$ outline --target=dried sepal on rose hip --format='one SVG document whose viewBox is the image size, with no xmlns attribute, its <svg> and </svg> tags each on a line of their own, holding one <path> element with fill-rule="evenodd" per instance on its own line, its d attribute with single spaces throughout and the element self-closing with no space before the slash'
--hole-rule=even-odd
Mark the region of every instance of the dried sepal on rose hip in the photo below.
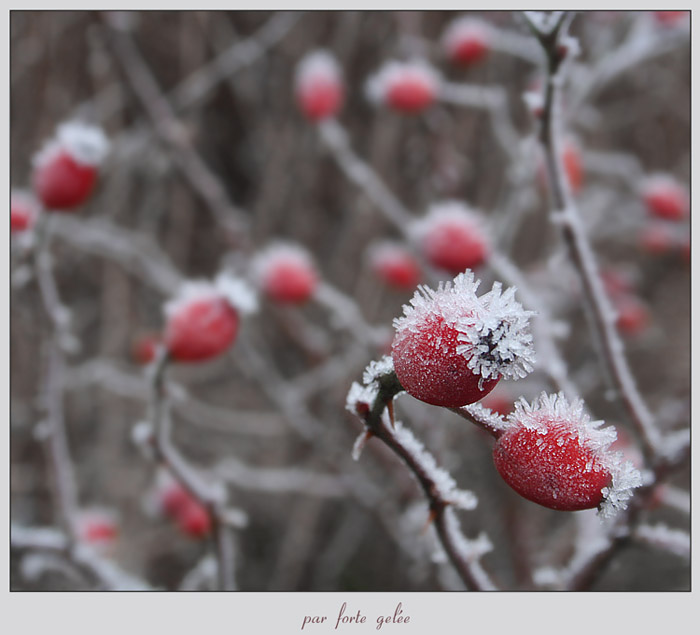
<svg viewBox="0 0 700 635">
<path fill-rule="evenodd" d="M 295 91 L 298 104 L 305 116 L 312 121 L 319 121 L 336 115 L 341 108 L 344 97 L 344 89 L 341 71 L 336 59 L 328 52 L 324 50 L 316 50 L 304 56 L 297 66 L 295 80 Z"/>
<path fill-rule="evenodd" d="M 563 394 L 549 395 L 543 393 L 530 405 L 523 399 L 516 403 L 515 410 L 507 419 L 505 428 L 500 430 L 493 452 L 495 466 L 507 484 L 526 499 L 555 510 L 573 511 L 598 507 L 602 516 L 609 517 L 621 509 L 625 509 L 633 489 L 642 485 L 641 473 L 628 461 L 624 461 L 621 453 L 609 450 L 617 435 L 613 427 L 601 428 L 603 421 L 592 421 L 585 412 L 581 399 L 570 403 Z"/>
<path fill-rule="evenodd" d="M 463 66 L 471 66 L 484 58 L 490 49 L 492 35 L 492 31 L 489 25 L 483 21 L 465 16 L 460 16 L 451 22 L 445 30 L 442 40 L 442 45 L 447 57 L 451 62 Z"/>
<path fill-rule="evenodd" d="M 238 333 L 241 314 L 253 312 L 256 308 L 255 297 L 249 287 L 242 281 L 227 274 L 221 274 L 214 282 L 202 281 L 191 281 L 184 284 L 176 297 L 169 301 L 164 308 L 166 320 L 164 343 L 171 359 L 181 362 L 197 362 L 209 360 L 225 352 L 233 343 Z"/>
<path fill-rule="evenodd" d="M 430 404 L 448 407 L 459 407 L 476 402 L 489 393 L 503 377 L 517 379 L 525 376 L 533 369 L 534 355 L 529 325 L 530 311 L 526 311 L 514 298 L 515 289 L 511 288 L 502 293 L 501 283 L 496 282 L 490 291 L 479 297 L 476 293 L 480 281 L 475 280 L 472 271 L 459 274 L 452 282 L 441 282 L 436 291 L 425 286 L 419 287 L 409 305 L 403 305 L 404 316 L 394 319 L 396 333 L 392 347 L 392 356 L 396 374 L 403 388 L 414 397 Z"/>
<path fill-rule="evenodd" d="M 280 242 L 271 245 L 259 253 L 254 259 L 252 265 L 252 275 L 263 294 L 273 301 L 283 304 L 299 304 L 307 301 L 315 294 L 319 281 L 319 276 L 312 257 L 308 251 L 299 245 Z"/>
<path fill-rule="evenodd" d="M 422 60 L 413 60 L 405 62 L 391 61 L 384 64 L 367 82 L 366 91 L 369 98 L 372 102 L 383 105 L 396 111 L 407 114 L 417 114 L 435 103 L 440 89 L 441 79 L 438 73 L 426 62 Z"/>
<path fill-rule="evenodd" d="M 454 275 L 469 269 L 473 269 L 483 264 L 490 253 L 490 243 L 484 221 L 479 213 L 458 200 L 449 200 L 432 205 L 425 216 L 411 226 L 410 232 L 424 258 L 433 266 Z"/>
<path fill-rule="evenodd" d="M 55 137 L 48 142 L 33 159 L 33 185 L 35 193 L 47 211 L 68 211 L 80 206 L 91 194 L 97 179 L 99 169 L 109 150 L 109 143 L 103 131 L 98 127 L 75 121 L 65 123 L 59 126 Z"/>
</svg>

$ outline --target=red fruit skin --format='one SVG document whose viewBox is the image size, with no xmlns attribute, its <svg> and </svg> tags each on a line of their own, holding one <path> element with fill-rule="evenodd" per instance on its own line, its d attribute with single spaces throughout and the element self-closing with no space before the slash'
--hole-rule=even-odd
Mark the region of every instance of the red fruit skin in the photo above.
<svg viewBox="0 0 700 635">
<path fill-rule="evenodd" d="M 580 446 L 576 437 L 570 435 L 569 427 L 561 423 L 557 425 L 550 424 L 546 432 L 520 427 L 507 430 L 497 439 L 493 452 L 496 469 L 509 486 L 526 499 L 552 509 L 564 511 L 573 511 L 597 507 L 603 500 L 602 488 L 610 485 L 612 477 L 609 471 L 601 465 L 590 449 Z M 590 469 L 585 469 L 590 463 Z"/>
<path fill-rule="evenodd" d="M 565 145 L 562 154 L 562 159 L 572 193 L 575 195 L 580 191 L 583 183 L 583 168 L 580 153 L 577 147 L 571 143 Z"/>
<path fill-rule="evenodd" d="M 297 97 L 300 108 L 306 117 L 313 121 L 319 121 L 326 118 L 334 116 L 338 113 L 342 104 L 344 95 L 341 85 L 336 81 L 326 78 L 320 77 L 311 79 L 298 91 Z"/>
<path fill-rule="evenodd" d="M 400 382 L 405 390 L 414 397 L 429 404 L 446 407 L 458 407 L 476 402 L 489 393 L 497 384 L 500 378 L 483 380 L 483 389 L 479 389 L 480 376 L 476 375 L 468 366 L 468 361 L 463 354 L 456 353 L 457 346 L 464 343 L 458 340 L 458 332 L 454 325 L 448 324 L 441 316 L 429 315 L 413 329 L 404 329 L 396 334 L 392 347 L 392 355 L 395 371 Z"/>
<path fill-rule="evenodd" d="M 163 493 L 161 497 L 161 505 L 164 513 L 171 518 L 178 518 L 181 512 L 189 503 L 192 499 L 191 495 L 180 485 L 176 483 L 167 488 Z"/>
<path fill-rule="evenodd" d="M 621 296 L 615 300 L 615 306 L 617 313 L 617 319 L 616 324 L 621 333 L 631 336 L 636 336 L 646 331 L 650 323 L 650 318 L 649 313 L 645 305 L 634 296 Z"/>
<path fill-rule="evenodd" d="M 84 165 L 77 162 L 65 151 L 60 151 L 49 161 L 35 168 L 33 179 L 34 189 L 38 197 L 48 211 L 69 211 L 81 205 L 90 195 L 96 182 L 97 170 L 94 166 Z"/>
<path fill-rule="evenodd" d="M 469 36 L 465 36 L 453 46 L 450 55 L 453 62 L 463 66 L 469 66 L 476 63 L 484 58 L 489 49 L 488 43 L 485 38 L 471 33 Z"/>
<path fill-rule="evenodd" d="M 17 197 L 11 196 L 11 233 L 20 233 L 29 229 L 33 226 L 36 220 L 35 214 L 35 210 L 28 206 L 28 203 L 18 196 Z"/>
<path fill-rule="evenodd" d="M 287 260 L 281 258 L 271 263 L 265 272 L 262 284 L 264 291 L 269 298 L 280 303 L 299 304 L 305 302 L 311 298 L 317 287 L 318 281 L 318 276 L 312 267 L 303 262 L 291 259 Z"/>
<path fill-rule="evenodd" d="M 488 250 L 484 240 L 471 225 L 462 223 L 456 220 L 444 220 L 432 226 L 422 238 L 422 250 L 427 260 L 436 267 L 455 275 L 468 269 L 475 269 L 484 263 L 488 254 Z"/>
<path fill-rule="evenodd" d="M 154 335 L 149 336 L 144 336 L 138 339 L 134 344 L 132 350 L 132 355 L 135 361 L 140 364 L 149 364 L 155 357 L 157 347 L 161 340 L 160 336 Z"/>
<path fill-rule="evenodd" d="M 671 182 L 667 183 L 660 183 L 650 184 L 643 193 L 643 198 L 650 214 L 657 217 L 668 220 L 677 221 L 681 220 L 687 215 L 689 208 L 689 203 L 686 192 L 679 186 Z"/>
<path fill-rule="evenodd" d="M 178 526 L 182 532 L 191 537 L 197 539 L 203 538 L 209 534 L 211 530 L 211 518 L 208 511 L 196 500 L 190 499 L 180 511 L 177 518 Z"/>
<path fill-rule="evenodd" d="M 508 416 L 513 410 L 514 404 L 512 400 L 507 398 L 502 395 L 496 394 L 492 392 L 483 399 L 482 404 L 485 407 L 502 416 Z"/>
<path fill-rule="evenodd" d="M 110 542 L 116 539 L 118 531 L 115 525 L 107 521 L 89 521 L 83 530 L 83 536 L 86 541 L 92 543 L 99 543 Z"/>
<path fill-rule="evenodd" d="M 409 75 L 396 81 L 389 87 L 386 97 L 387 103 L 393 108 L 398 111 L 409 114 L 415 114 L 425 109 L 433 103 L 435 99 L 435 93 L 433 87 L 420 77 L 414 77 Z"/>
<path fill-rule="evenodd" d="M 398 251 L 387 252 L 377 256 L 373 263 L 373 269 L 378 277 L 387 284 L 401 290 L 413 289 L 417 286 L 421 279 L 421 272 L 419 266 L 409 253 L 396 250 Z"/>
<path fill-rule="evenodd" d="M 186 305 L 170 317 L 166 327 L 165 343 L 170 355 L 174 360 L 184 362 L 196 362 L 208 360 L 225 352 L 236 338 L 239 327 L 239 318 L 237 313 L 223 298 L 205 298 Z"/>
</svg>

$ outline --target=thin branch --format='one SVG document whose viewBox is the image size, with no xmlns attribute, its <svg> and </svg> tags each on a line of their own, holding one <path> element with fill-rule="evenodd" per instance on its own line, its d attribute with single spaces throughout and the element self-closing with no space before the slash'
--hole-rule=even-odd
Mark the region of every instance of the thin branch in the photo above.
<svg viewBox="0 0 700 635">
<path fill-rule="evenodd" d="M 550 32 L 544 33 L 531 25 L 547 57 L 547 82 L 540 131 L 540 140 L 544 149 L 551 197 L 552 220 L 560 226 L 570 257 L 579 272 L 587 305 L 590 309 L 594 334 L 601 344 L 603 361 L 641 438 L 647 459 L 653 461 L 659 452 L 661 438 L 650 412 L 636 386 L 635 381 L 623 352 L 623 346 L 615 327 L 615 316 L 598 274 L 595 256 L 583 229 L 564 171 L 561 154 L 561 139 L 559 107 L 559 88 L 568 50 L 573 45 L 566 34 L 568 23 L 567 17 L 562 17 Z"/>
<path fill-rule="evenodd" d="M 362 418 L 366 426 L 365 438 L 377 438 L 393 451 L 406 465 L 419 483 L 429 503 L 430 518 L 435 524 L 436 532 L 447 556 L 467 588 L 471 590 L 496 590 L 495 586 L 478 561 L 483 552 L 478 541 L 468 541 L 462 533 L 452 507 L 454 503 L 447 490 L 451 490 L 455 497 L 459 495 L 453 488 L 453 479 L 443 470 L 437 467 L 434 459 L 411 433 L 386 417 L 386 410 L 388 406 L 402 389 L 393 370 L 378 377 L 379 388 L 369 410 Z M 472 507 L 476 504 L 474 500 L 470 500 Z M 470 495 L 463 491 L 462 495 Z"/>
<path fill-rule="evenodd" d="M 107 27 L 108 42 L 130 85 L 150 119 L 158 136 L 173 150 L 174 159 L 182 175 L 208 207 L 222 228 L 226 229 L 229 239 L 241 242 L 248 240 L 247 229 L 247 220 L 244 212 L 231 203 L 225 187 L 219 178 L 211 170 L 193 147 L 184 126 L 177 118 L 172 107 L 163 94 L 140 52 L 128 34 L 120 29 L 111 22 L 109 17 L 103 17 Z"/>
</svg>

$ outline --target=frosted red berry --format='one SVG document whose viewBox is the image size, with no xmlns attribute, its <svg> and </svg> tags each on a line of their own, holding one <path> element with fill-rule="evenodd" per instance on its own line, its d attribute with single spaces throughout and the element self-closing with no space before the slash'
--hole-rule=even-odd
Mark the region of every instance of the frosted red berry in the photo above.
<svg viewBox="0 0 700 635">
<path fill-rule="evenodd" d="M 319 283 L 319 277 L 311 256 L 306 250 L 299 246 L 290 244 L 279 243 L 272 245 L 260 253 L 253 262 L 253 274 L 263 293 L 272 300 L 284 304 L 299 304 L 307 301 L 314 295 Z"/>
<path fill-rule="evenodd" d="M 663 175 L 656 175 L 647 178 L 641 185 L 641 195 L 650 215 L 667 220 L 678 221 L 686 217 L 689 212 L 689 197 L 687 188 L 671 176 Z"/>
<path fill-rule="evenodd" d="M 676 241 L 672 231 L 664 224 L 659 222 L 655 222 L 644 227 L 641 231 L 639 237 L 639 243 L 642 249 L 652 255 L 662 255 L 667 253 L 675 247 Z"/>
<path fill-rule="evenodd" d="M 411 306 L 404 306 L 404 316 L 394 320 L 396 333 L 392 347 L 392 360 L 397 377 L 405 390 L 416 398 L 434 405 L 449 407 L 457 407 L 473 403 L 488 394 L 503 376 L 515 378 L 525 376 L 532 368 L 531 337 L 527 331 L 529 315 L 513 298 L 514 291 L 510 289 L 502 295 L 500 284 L 496 283 L 491 291 L 478 298 L 476 294 L 477 284 L 470 272 L 457 276 L 452 283 L 440 283 L 437 291 L 421 286 L 411 301 Z"/>
<path fill-rule="evenodd" d="M 418 284 L 422 276 L 420 267 L 413 254 L 408 248 L 398 243 L 384 242 L 372 246 L 368 254 L 371 268 L 377 277 L 388 285 L 398 289 L 414 289 Z"/>
<path fill-rule="evenodd" d="M 210 533 L 212 524 L 211 517 L 208 511 L 204 506 L 194 499 L 190 499 L 178 513 L 177 518 L 177 524 L 181 531 L 192 538 L 199 539 L 205 537 Z"/>
<path fill-rule="evenodd" d="M 81 511 L 77 516 L 77 526 L 78 534 L 83 541 L 89 543 L 99 549 L 111 546 L 118 539 L 119 531 L 116 515 L 111 510 L 99 508 L 88 509 Z"/>
<path fill-rule="evenodd" d="M 482 60 L 488 52 L 490 47 L 491 34 L 489 26 L 481 21 L 466 17 L 459 17 L 450 24 L 444 34 L 442 42 L 445 53 L 449 60 L 456 64 L 463 66 L 470 66 Z"/>
<path fill-rule="evenodd" d="M 108 149 L 107 139 L 99 128 L 73 122 L 64 124 L 58 128 L 57 135 L 34 157 L 32 182 L 35 193 L 47 211 L 69 211 L 83 204 L 91 194 L 97 179 L 99 167 Z"/>
<path fill-rule="evenodd" d="M 39 214 L 39 205 L 37 200 L 31 193 L 17 190 L 11 191 L 11 234 L 24 232 L 31 229 L 35 224 Z"/>
<path fill-rule="evenodd" d="M 635 336 L 640 334 L 647 330 L 651 321 L 649 311 L 645 303 L 632 294 L 627 294 L 617 297 L 614 302 L 614 306 L 617 314 L 616 324 L 621 333 L 631 336 Z"/>
<path fill-rule="evenodd" d="M 225 352 L 233 343 L 238 333 L 241 314 L 252 312 L 257 308 L 255 297 L 243 281 L 223 273 L 212 283 L 204 281 L 191 281 L 184 284 L 176 297 L 167 303 L 164 308 L 166 323 L 164 334 L 164 343 L 171 358 L 176 361 L 185 362 L 197 362 L 209 360 Z"/>
<path fill-rule="evenodd" d="M 550 396 L 543 393 L 532 406 L 521 400 L 508 418 L 506 428 L 500 432 L 493 451 L 494 462 L 497 470 L 509 486 L 526 499 L 555 510 L 572 511 L 600 507 L 605 513 L 624 508 L 633 488 L 642 484 L 639 472 L 628 462 L 623 463 L 621 454 L 609 451 L 609 447 L 616 437 L 614 428 L 599 429 L 602 422 L 592 422 L 584 412 L 582 402 L 569 403 L 562 395 Z"/>
<path fill-rule="evenodd" d="M 368 81 L 368 91 L 370 98 L 399 112 L 410 114 L 416 114 L 426 109 L 436 101 L 440 84 L 439 76 L 432 68 L 422 61 L 407 62 L 403 63 L 393 61 L 388 63 L 375 75 Z"/>
<path fill-rule="evenodd" d="M 313 121 L 318 121 L 336 115 L 341 108 L 344 96 L 343 82 L 340 69 L 335 59 L 328 52 L 319 50 L 309 54 L 302 59 L 297 69 L 295 84 L 296 97 L 300 108 L 307 118 Z"/>
<path fill-rule="evenodd" d="M 433 206 L 425 217 L 413 226 L 412 231 L 420 250 L 427 261 L 436 268 L 446 271 L 453 275 L 469 269 L 474 269 L 483 264 L 489 254 L 490 247 L 485 228 L 479 215 L 458 201 L 448 201 Z"/>
</svg>

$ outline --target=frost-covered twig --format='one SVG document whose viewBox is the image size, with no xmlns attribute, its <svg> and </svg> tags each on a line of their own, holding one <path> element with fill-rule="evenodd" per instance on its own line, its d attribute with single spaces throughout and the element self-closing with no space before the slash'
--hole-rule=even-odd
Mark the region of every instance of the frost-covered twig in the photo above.
<svg viewBox="0 0 700 635">
<path fill-rule="evenodd" d="M 247 223 L 244 212 L 231 202 L 225 187 L 192 146 L 184 127 L 175 115 L 172 107 L 163 94 L 140 52 L 128 34 L 118 29 L 109 18 L 105 18 L 107 25 L 108 41 L 117 60 L 120 64 L 127 80 L 149 117 L 159 137 L 174 150 L 173 156 L 183 177 L 198 194 L 205 203 L 222 228 L 226 229 L 229 238 L 244 241 L 247 237 Z"/>
<path fill-rule="evenodd" d="M 551 196 L 552 220 L 560 226 L 570 256 L 580 274 L 584 295 L 592 316 L 594 332 L 601 344 L 603 360 L 634 424 L 642 439 L 646 456 L 651 461 L 658 453 L 661 439 L 651 414 L 636 386 L 635 381 L 623 352 L 623 346 L 615 327 L 615 316 L 598 274 L 595 256 L 583 229 L 564 171 L 562 160 L 561 145 L 559 89 L 562 79 L 562 69 L 577 43 L 567 35 L 569 20 L 566 15 L 561 15 L 552 29 L 546 32 L 530 21 L 531 27 L 547 56 L 547 81 L 539 135 L 545 154 L 545 159 Z"/>
<path fill-rule="evenodd" d="M 399 422 L 393 420 L 393 398 L 403 390 L 392 368 L 377 362 L 368 367 L 365 373 L 365 387 L 354 383 L 348 396 L 348 408 L 363 420 L 365 429 L 354 449 L 354 456 L 358 457 L 364 442 L 373 437 L 378 438 L 398 456 L 407 466 L 420 485 L 429 503 L 430 520 L 435 523 L 435 530 L 446 553 L 465 585 L 471 590 L 495 590 L 495 586 L 480 564 L 479 559 L 484 552 L 479 542 L 466 539 L 462 533 L 452 507 L 456 506 L 472 510 L 476 505 L 476 499 L 471 492 L 458 490 L 452 477 L 443 469 L 438 467 L 435 460 L 413 434 Z"/>
<path fill-rule="evenodd" d="M 357 186 L 394 226 L 400 230 L 408 225 L 412 219 L 411 213 L 406 208 L 387 187 L 374 170 L 354 153 L 347 138 L 347 133 L 335 119 L 328 119 L 321 122 L 318 127 L 321 138 L 332 153 L 334 158 L 349 180 Z"/>
<path fill-rule="evenodd" d="M 60 521 L 69 539 L 75 541 L 77 534 L 78 489 L 65 427 L 64 410 L 64 383 L 65 367 L 64 350 L 71 341 L 72 336 L 69 330 L 69 311 L 61 302 L 53 272 L 50 250 L 52 228 L 51 224 L 52 218 L 41 217 L 39 225 L 37 243 L 35 250 L 35 270 L 43 308 L 51 323 L 51 332 L 47 347 L 47 365 L 44 390 L 46 414 L 46 420 L 43 424 L 47 442 L 53 483 L 55 490 Z"/>
<path fill-rule="evenodd" d="M 213 93 L 217 86 L 240 70 L 252 64 L 259 59 L 286 36 L 297 23 L 302 15 L 300 11 L 275 12 L 253 35 L 235 43 L 223 51 L 212 60 L 189 75 L 177 84 L 170 92 L 168 96 L 175 109 L 182 110 L 201 105 L 205 98 Z"/>
<path fill-rule="evenodd" d="M 86 253 L 114 261 L 128 271 L 140 277 L 151 286 L 165 295 L 170 295 L 181 285 L 183 278 L 165 253 L 153 242 L 145 236 L 117 226 L 104 219 L 89 220 L 84 218 L 78 219 L 63 217 L 56 220 L 52 229 L 55 237 Z"/>
<path fill-rule="evenodd" d="M 232 457 L 228 457 L 217 464 L 215 471 L 220 477 L 239 489 L 277 494 L 286 494 L 293 493 L 323 498 L 341 498 L 347 495 L 346 486 L 337 476 L 296 468 L 272 468 L 252 467 Z"/>
<path fill-rule="evenodd" d="M 385 329 L 368 324 L 356 303 L 349 297 L 327 282 L 322 282 L 313 298 L 332 312 L 333 321 L 349 330 L 358 342 L 366 344 L 370 343 L 376 346 L 381 346 L 385 344 L 389 333 Z"/>
<path fill-rule="evenodd" d="M 645 524 L 637 527 L 632 535 L 636 540 L 674 554 L 684 558 L 689 558 L 690 554 L 690 535 L 685 531 L 678 529 L 673 529 L 663 524 L 649 525 Z"/>
<path fill-rule="evenodd" d="M 73 543 L 66 535 L 54 528 L 46 528 L 30 527 L 15 524 L 11 525 L 11 548 L 19 551 L 44 552 L 59 556 L 77 568 L 82 574 L 95 581 L 103 588 L 107 590 L 146 590 L 152 588 L 145 581 L 124 571 L 114 563 L 109 560 L 98 555 L 93 549 L 86 545 Z"/>
<path fill-rule="evenodd" d="M 187 463 L 174 446 L 170 438 L 170 421 L 167 401 L 166 372 L 169 359 L 166 348 L 160 347 L 151 369 L 151 388 L 152 392 L 151 415 L 153 430 L 151 443 L 157 459 L 164 464 L 181 485 L 208 510 L 212 518 L 212 527 L 217 559 L 217 577 L 220 590 L 232 590 L 234 586 L 234 570 L 232 537 L 230 534 L 231 526 L 240 527 L 247 523 L 247 517 L 240 511 L 227 508 L 227 493 L 222 483 L 210 481 Z"/>
</svg>

